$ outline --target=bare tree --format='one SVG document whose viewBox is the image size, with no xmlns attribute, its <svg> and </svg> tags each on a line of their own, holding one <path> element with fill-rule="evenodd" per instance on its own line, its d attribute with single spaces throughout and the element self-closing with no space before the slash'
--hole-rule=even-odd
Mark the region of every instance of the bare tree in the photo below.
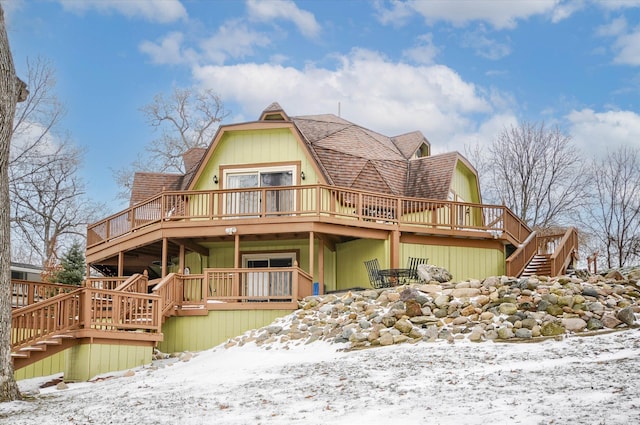
<svg viewBox="0 0 640 425">
<path fill-rule="evenodd" d="M 145 154 L 139 157 L 128 167 L 113 171 L 114 177 L 119 186 L 124 189 L 118 194 L 119 198 L 125 199 L 129 197 L 135 171 L 171 172 L 180 173 L 186 172 L 181 156 L 190 149 L 198 147 L 206 148 L 210 144 L 221 121 L 228 116 L 221 99 L 214 91 L 210 89 L 200 92 L 190 89 L 184 89 L 176 88 L 167 98 L 162 94 L 157 94 L 152 102 L 141 108 L 150 126 L 159 133 L 159 137 L 148 143 L 145 147 Z"/>
<path fill-rule="evenodd" d="M 14 237 L 30 249 L 32 258 L 38 259 L 46 269 L 54 266 L 57 262 L 60 245 L 64 244 L 65 239 L 69 241 L 78 237 L 84 238 L 87 224 L 95 218 L 97 210 L 94 205 L 84 199 L 85 191 L 83 183 L 79 175 L 79 168 L 81 164 L 82 152 L 74 146 L 67 143 L 62 143 L 30 164 L 24 164 L 19 169 L 22 174 L 19 179 L 11 179 L 10 185 L 12 198 L 13 223 Z"/>
<path fill-rule="evenodd" d="M 10 226 L 8 173 L 10 145 L 13 129 L 13 122 L 17 102 L 25 100 L 27 93 L 25 84 L 17 78 L 7 36 L 2 5 L 0 3 L 0 401 L 6 401 L 20 399 L 20 394 L 14 376 L 11 355 L 11 310 L 12 290 L 10 270 Z"/>
<path fill-rule="evenodd" d="M 564 224 L 570 214 L 578 208 L 584 196 L 583 190 L 585 183 L 582 161 L 571 141 L 570 136 L 564 133 L 557 127 L 547 128 L 543 123 L 539 124 L 523 122 L 517 126 L 506 127 L 482 155 L 482 159 L 478 165 L 485 190 L 485 195 L 491 202 L 504 204 L 530 226 L 544 228 Z"/>
<path fill-rule="evenodd" d="M 600 160 L 594 160 L 590 177 L 591 197 L 593 201 L 590 208 L 585 211 L 583 225 L 591 234 L 597 248 L 609 268 L 614 267 L 622 267 L 638 259 L 640 254 L 640 149 L 623 146 L 614 151 L 609 152 L 605 158 Z"/>
<path fill-rule="evenodd" d="M 75 146 L 66 132 L 60 130 L 61 119 L 66 113 L 64 106 L 53 93 L 55 86 L 55 74 L 49 61 L 39 58 L 27 63 L 28 85 L 33 88 L 28 99 L 17 108 L 9 167 L 12 216 L 13 257 L 19 261 L 42 264 L 45 269 L 53 267 L 57 261 L 59 247 L 79 236 L 84 237 L 84 226 L 95 218 L 98 206 L 85 199 L 84 185 L 78 173 L 84 152 Z"/>
</svg>

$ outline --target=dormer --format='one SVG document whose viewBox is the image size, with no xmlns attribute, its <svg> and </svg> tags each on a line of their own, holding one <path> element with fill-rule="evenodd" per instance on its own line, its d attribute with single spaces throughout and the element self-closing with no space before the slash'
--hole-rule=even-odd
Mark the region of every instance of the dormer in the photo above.
<svg viewBox="0 0 640 425">
<path fill-rule="evenodd" d="M 430 156 L 430 145 L 427 143 L 422 143 L 419 147 L 414 153 L 412 157 L 409 159 L 417 159 Z"/>
<path fill-rule="evenodd" d="M 259 120 L 262 121 L 288 121 L 290 120 L 288 116 L 283 109 L 277 102 L 274 102 L 266 108 L 262 113 Z"/>
</svg>

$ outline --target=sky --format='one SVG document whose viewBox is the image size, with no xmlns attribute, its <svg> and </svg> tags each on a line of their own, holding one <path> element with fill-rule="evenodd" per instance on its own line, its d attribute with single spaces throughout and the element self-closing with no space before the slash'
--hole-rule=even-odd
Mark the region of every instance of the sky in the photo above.
<svg viewBox="0 0 640 425">
<path fill-rule="evenodd" d="M 388 136 L 419 130 L 429 139 L 434 154 L 476 146 L 488 146 L 504 128 L 524 121 L 556 125 L 572 136 L 577 152 L 587 158 L 600 157 L 620 145 L 640 146 L 640 0 L 449 0 L 384 1 L 198 0 L 2 0 L 9 39 L 18 74 L 25 74 L 27 59 L 41 57 L 51 61 L 57 76 L 56 94 L 68 110 L 62 125 L 78 145 L 87 149 L 83 174 L 90 197 L 114 213 L 127 205 L 115 197 L 118 191 L 112 171 L 130 164 L 156 136 L 140 111 L 157 93 L 168 94 L 176 88 L 214 89 L 230 113 L 224 124 L 256 120 L 266 107 L 276 100 L 290 116 L 332 113 Z"/>
</svg>

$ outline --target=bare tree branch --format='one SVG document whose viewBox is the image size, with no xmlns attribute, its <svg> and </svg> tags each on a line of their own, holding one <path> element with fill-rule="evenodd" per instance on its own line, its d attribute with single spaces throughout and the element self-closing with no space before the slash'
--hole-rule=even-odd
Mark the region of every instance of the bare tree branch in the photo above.
<svg viewBox="0 0 640 425">
<path fill-rule="evenodd" d="M 505 128 L 485 151 L 476 150 L 474 154 L 476 161 L 481 157 L 479 170 L 487 198 L 496 203 L 504 203 L 531 227 L 546 227 L 564 225 L 575 210 L 582 204 L 585 182 L 582 161 L 571 143 L 571 138 L 556 127 L 548 128 L 543 123 L 537 124 L 524 122 L 516 126 Z"/>
<path fill-rule="evenodd" d="M 199 147 L 204 148 L 209 146 L 221 121 L 228 116 L 221 99 L 211 89 L 200 92 L 190 89 L 175 88 L 171 95 L 166 97 L 162 94 L 156 95 L 151 103 L 141 108 L 150 126 L 159 133 L 158 137 L 145 146 L 145 153 L 128 166 L 112 172 L 117 183 L 123 189 L 117 196 L 122 199 L 128 199 L 133 181 L 134 171 L 144 171 L 185 173 L 183 158 L 183 154 L 193 148 Z"/>
</svg>

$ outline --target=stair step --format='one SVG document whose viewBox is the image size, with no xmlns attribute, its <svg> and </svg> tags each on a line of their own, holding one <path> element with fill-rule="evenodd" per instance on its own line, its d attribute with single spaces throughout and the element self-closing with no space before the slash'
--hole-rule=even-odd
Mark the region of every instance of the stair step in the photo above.
<svg viewBox="0 0 640 425">
<path fill-rule="evenodd" d="M 63 342 L 59 339 L 53 339 L 49 340 L 45 340 L 36 342 L 36 345 L 61 345 L 62 343 Z"/>
<path fill-rule="evenodd" d="M 27 346 L 29 347 L 24 347 L 19 349 L 19 351 L 23 352 L 36 351 L 45 351 L 46 349 L 46 347 L 38 346 Z"/>
<path fill-rule="evenodd" d="M 11 355 L 12 358 L 28 358 L 30 357 L 30 353 L 26 352 L 20 353 L 16 352 L 12 352 Z"/>
<path fill-rule="evenodd" d="M 59 334 L 55 335 L 52 335 L 51 338 L 56 339 L 71 339 L 76 338 L 72 335 L 66 334 Z"/>
</svg>

